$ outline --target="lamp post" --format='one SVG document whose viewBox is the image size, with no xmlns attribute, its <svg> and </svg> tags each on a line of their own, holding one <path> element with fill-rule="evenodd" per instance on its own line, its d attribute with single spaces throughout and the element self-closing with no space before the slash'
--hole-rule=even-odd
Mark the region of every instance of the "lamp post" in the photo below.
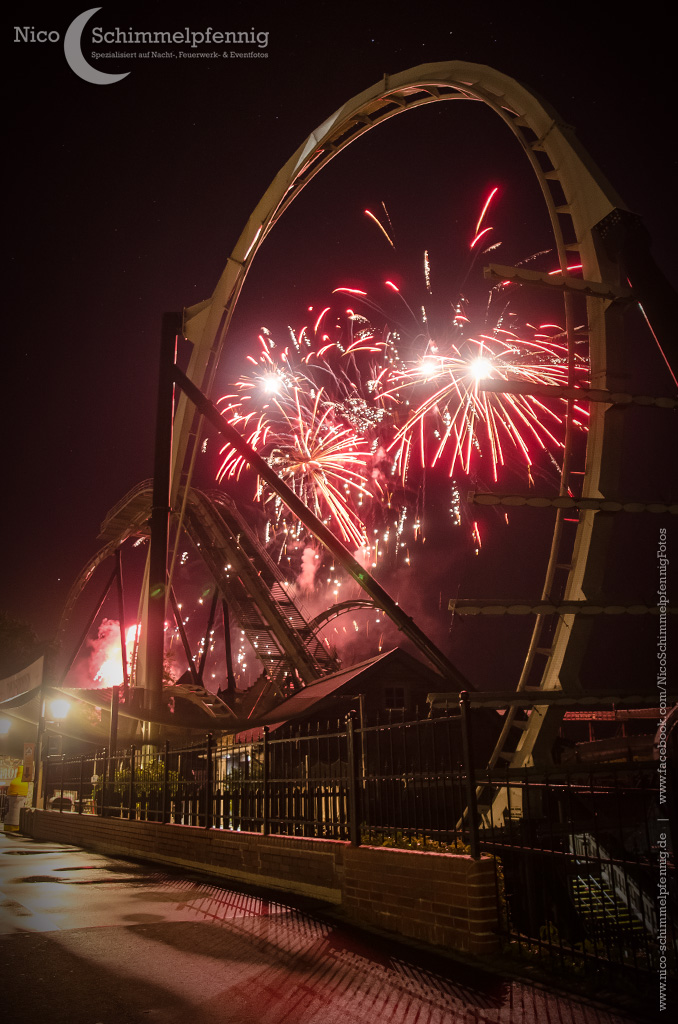
<svg viewBox="0 0 678 1024">
<path fill-rule="evenodd" d="M 36 776 L 33 793 L 32 806 L 37 808 L 42 797 L 43 777 L 43 742 L 48 725 L 60 725 L 68 715 L 71 705 L 70 701 L 62 697 L 53 698 L 48 701 L 47 694 L 43 691 L 41 702 L 41 712 L 37 727 L 36 744 L 36 759 L 37 763 Z M 50 718 L 46 717 L 49 711 Z"/>
</svg>

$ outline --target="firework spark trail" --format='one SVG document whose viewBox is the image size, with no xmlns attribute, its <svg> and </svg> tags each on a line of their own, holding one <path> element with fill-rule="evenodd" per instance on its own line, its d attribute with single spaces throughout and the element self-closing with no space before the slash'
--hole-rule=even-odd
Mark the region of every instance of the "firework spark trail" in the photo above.
<svg viewBox="0 0 678 1024">
<path fill-rule="evenodd" d="M 385 237 L 391 246 L 391 247 L 395 249 L 395 245 L 392 239 L 382 224 L 374 214 L 369 210 L 365 209 L 364 213 L 375 223 L 382 232 Z"/>
<path fill-rule="evenodd" d="M 496 186 L 489 194 L 485 202 L 476 225 L 474 234 L 477 237 L 483 221 L 492 201 L 499 190 Z M 471 247 L 473 247 L 473 243 L 471 243 Z"/>
</svg>

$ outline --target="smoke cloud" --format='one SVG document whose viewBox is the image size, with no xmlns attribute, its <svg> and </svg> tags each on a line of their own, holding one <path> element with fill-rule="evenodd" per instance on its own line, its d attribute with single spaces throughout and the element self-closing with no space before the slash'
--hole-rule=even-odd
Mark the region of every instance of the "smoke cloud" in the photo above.
<svg viewBox="0 0 678 1024">
<path fill-rule="evenodd" d="M 301 570 L 296 582 L 300 590 L 311 593 L 315 588 L 315 577 L 320 561 L 315 548 L 308 546 L 304 548 L 301 559 Z"/>
</svg>

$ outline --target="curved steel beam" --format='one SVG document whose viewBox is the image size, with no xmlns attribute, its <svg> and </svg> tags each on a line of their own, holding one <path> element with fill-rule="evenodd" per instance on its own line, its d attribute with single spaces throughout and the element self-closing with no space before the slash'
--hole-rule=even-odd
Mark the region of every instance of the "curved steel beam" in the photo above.
<svg viewBox="0 0 678 1024">
<path fill-rule="evenodd" d="M 314 617 L 309 623 L 309 628 L 314 632 L 321 628 L 334 618 L 353 610 L 374 609 L 379 606 L 372 600 L 360 599 L 350 599 L 345 601 L 337 603 Z"/>
</svg>

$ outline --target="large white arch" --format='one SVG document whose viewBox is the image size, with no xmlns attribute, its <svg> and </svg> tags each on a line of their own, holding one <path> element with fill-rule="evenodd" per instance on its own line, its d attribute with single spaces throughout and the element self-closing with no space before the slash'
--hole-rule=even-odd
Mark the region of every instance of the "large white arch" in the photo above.
<svg viewBox="0 0 678 1024">
<path fill-rule="evenodd" d="M 184 334 L 194 344 L 187 375 L 209 395 L 220 354 L 243 283 L 257 251 L 282 214 L 308 182 L 347 145 L 382 122 L 414 108 L 443 101 L 465 100 L 484 103 L 502 119 L 522 148 L 539 183 L 549 215 L 564 286 L 568 280 L 568 255 L 576 249 L 586 281 L 605 285 L 609 296 L 620 286 L 616 267 L 601 253 L 594 227 L 614 210 L 626 208 L 569 128 L 550 106 L 523 85 L 489 67 L 463 62 L 447 62 L 420 66 L 382 80 L 349 101 L 311 133 L 276 176 L 249 219 L 232 252 L 211 298 L 184 311 Z M 611 298 L 587 298 L 591 385 L 596 388 L 616 390 L 606 328 Z M 590 497 L 601 496 L 601 474 L 615 442 L 606 428 L 606 404 L 592 403 L 582 493 Z M 196 449 L 195 414 L 192 405 L 182 395 L 175 420 L 173 467 L 173 499 L 189 476 Z M 582 600 L 594 529 L 595 512 L 583 512 L 568 560 L 565 600 Z M 575 630 L 575 615 L 566 615 L 558 622 L 539 685 L 546 689 L 560 688 L 565 658 Z M 556 572 L 562 569 L 562 513 L 558 513 L 543 596 L 548 597 Z M 527 763 L 535 754 L 538 736 L 547 734 L 535 724 L 547 715 L 545 707 L 522 737 L 513 763 Z M 537 651 L 540 623 L 538 619 L 518 689 L 526 686 Z M 570 348 L 574 346 L 572 301 L 565 295 L 565 312 Z M 570 451 L 566 453 L 561 493 L 567 492 Z"/>
</svg>

